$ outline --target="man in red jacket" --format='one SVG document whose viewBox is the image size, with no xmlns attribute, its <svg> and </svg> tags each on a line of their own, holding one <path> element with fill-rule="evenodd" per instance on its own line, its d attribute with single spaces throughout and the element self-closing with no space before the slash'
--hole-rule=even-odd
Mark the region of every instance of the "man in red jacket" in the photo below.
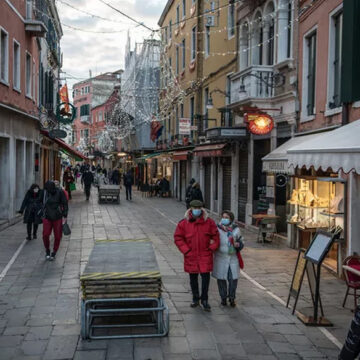
<svg viewBox="0 0 360 360">
<path fill-rule="evenodd" d="M 210 273 L 213 269 L 213 252 L 218 248 L 220 243 L 218 230 L 214 221 L 208 217 L 207 213 L 203 207 L 203 203 L 198 200 L 193 200 L 190 204 L 190 208 L 185 214 L 185 218 L 178 223 L 174 236 L 175 243 L 178 248 L 184 255 L 184 271 L 190 274 L 190 283 L 193 296 L 191 307 L 197 307 L 200 299 L 205 311 L 210 311 L 211 308 L 208 302 L 208 292 L 210 280 Z M 201 297 L 199 293 L 198 274 L 200 274 L 202 279 L 202 286 Z"/>
</svg>

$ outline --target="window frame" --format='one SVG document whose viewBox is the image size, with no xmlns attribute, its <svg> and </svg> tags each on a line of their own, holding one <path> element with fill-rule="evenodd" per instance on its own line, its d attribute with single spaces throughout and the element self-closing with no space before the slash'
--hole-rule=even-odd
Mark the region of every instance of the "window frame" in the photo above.
<svg viewBox="0 0 360 360">
<path fill-rule="evenodd" d="M 169 26 L 168 24 L 169 28 L 169 40 L 173 39 L 172 38 L 172 20 L 169 20 Z"/>
<path fill-rule="evenodd" d="M 32 85 L 32 68 L 31 70 L 32 62 L 32 57 L 30 53 L 26 50 L 25 53 L 25 96 L 30 99 L 31 99 Z M 28 70 L 28 61 L 29 60 L 30 67 Z"/>
<path fill-rule="evenodd" d="M 14 37 L 13 42 L 13 90 L 17 91 L 17 92 L 21 93 L 21 45 Z M 15 44 L 17 47 L 17 54 L 15 54 Z M 17 64 L 15 64 L 15 60 L 17 60 Z M 15 79 L 16 77 L 16 72 L 17 74 L 17 79 Z"/>
<path fill-rule="evenodd" d="M 208 58 L 210 55 L 210 27 L 206 26 L 205 29 L 205 34 L 204 32 L 205 40 L 205 58 Z"/>
<path fill-rule="evenodd" d="M 186 0 L 182 0 L 182 19 L 186 18 Z"/>
<path fill-rule="evenodd" d="M 176 62 L 175 67 L 176 65 L 175 71 L 176 75 L 179 75 L 180 64 L 179 63 L 179 55 L 180 57 L 179 48 L 181 46 L 177 45 L 179 46 L 176 46 L 175 54 Z"/>
<path fill-rule="evenodd" d="M 32 98 L 35 103 L 36 100 L 36 67 L 35 60 L 36 59 L 32 58 Z"/>
<path fill-rule="evenodd" d="M 186 66 L 186 42 L 185 37 L 182 41 L 182 70 L 185 70 Z"/>
<path fill-rule="evenodd" d="M 228 13 L 227 25 L 228 31 L 228 40 L 232 39 L 235 35 L 236 31 L 235 30 L 236 27 L 235 12 L 236 11 L 234 2 L 233 0 L 229 0 Z M 230 27 L 230 22 L 232 23 Z"/>
<path fill-rule="evenodd" d="M 179 26 L 180 20 L 180 4 L 178 4 L 176 8 L 176 28 L 180 27 Z"/>
<path fill-rule="evenodd" d="M 191 61 L 194 61 L 196 58 L 196 53 L 197 39 L 196 35 L 197 27 L 196 24 L 191 30 L 191 53 L 190 57 Z"/>
<path fill-rule="evenodd" d="M 0 82 L 8 86 L 9 86 L 9 34 L 1 25 L 0 27 Z M 4 33 L 6 38 L 5 49 L 5 53 L 4 57 L 3 57 L 2 50 L 2 34 Z M 2 75 L 3 59 L 5 64 L 4 67 L 4 77 L 2 77 Z"/>
</svg>

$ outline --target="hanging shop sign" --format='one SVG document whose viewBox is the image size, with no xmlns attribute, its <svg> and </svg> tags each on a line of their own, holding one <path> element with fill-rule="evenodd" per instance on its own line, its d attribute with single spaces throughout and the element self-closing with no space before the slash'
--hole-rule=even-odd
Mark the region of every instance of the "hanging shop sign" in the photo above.
<svg viewBox="0 0 360 360">
<path fill-rule="evenodd" d="M 63 124 L 71 124 L 75 118 L 76 116 L 76 108 L 70 103 L 61 102 L 56 108 L 56 117 L 59 122 Z"/>
<path fill-rule="evenodd" d="M 179 134 L 182 135 L 190 135 L 191 129 L 191 119 L 187 118 L 180 118 L 179 121 Z"/>
<path fill-rule="evenodd" d="M 271 116 L 267 114 L 257 113 L 248 113 L 246 114 L 245 115 L 245 120 L 248 124 L 248 129 L 252 134 L 259 135 L 263 135 L 267 134 L 271 132 L 274 126 L 274 122 Z"/>
<path fill-rule="evenodd" d="M 61 129 L 54 129 L 49 131 L 49 134 L 51 138 L 58 138 L 63 139 L 67 137 L 67 135 L 66 131 L 65 131 Z"/>
</svg>

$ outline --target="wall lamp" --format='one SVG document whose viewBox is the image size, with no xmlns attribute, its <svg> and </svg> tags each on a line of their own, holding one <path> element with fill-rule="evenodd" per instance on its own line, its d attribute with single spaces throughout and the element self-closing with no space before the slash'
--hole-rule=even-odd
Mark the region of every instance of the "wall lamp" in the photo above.
<svg viewBox="0 0 360 360">
<path fill-rule="evenodd" d="M 215 88 L 210 92 L 208 100 L 206 106 L 207 109 L 213 109 L 214 105 L 213 106 L 212 94 L 216 92 L 220 93 L 226 97 L 230 98 L 230 93 L 224 91 L 218 88 Z"/>
</svg>

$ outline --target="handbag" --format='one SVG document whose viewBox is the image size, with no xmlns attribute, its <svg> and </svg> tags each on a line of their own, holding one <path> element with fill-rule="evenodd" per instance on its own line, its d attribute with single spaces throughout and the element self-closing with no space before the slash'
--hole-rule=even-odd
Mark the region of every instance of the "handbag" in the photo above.
<svg viewBox="0 0 360 360">
<path fill-rule="evenodd" d="M 72 183 L 70 183 L 69 187 L 70 191 L 75 191 L 76 189 L 76 185 L 73 181 Z"/>
<path fill-rule="evenodd" d="M 65 222 L 62 226 L 62 230 L 64 235 L 67 236 L 71 234 L 71 230 L 67 222 Z"/>
</svg>

